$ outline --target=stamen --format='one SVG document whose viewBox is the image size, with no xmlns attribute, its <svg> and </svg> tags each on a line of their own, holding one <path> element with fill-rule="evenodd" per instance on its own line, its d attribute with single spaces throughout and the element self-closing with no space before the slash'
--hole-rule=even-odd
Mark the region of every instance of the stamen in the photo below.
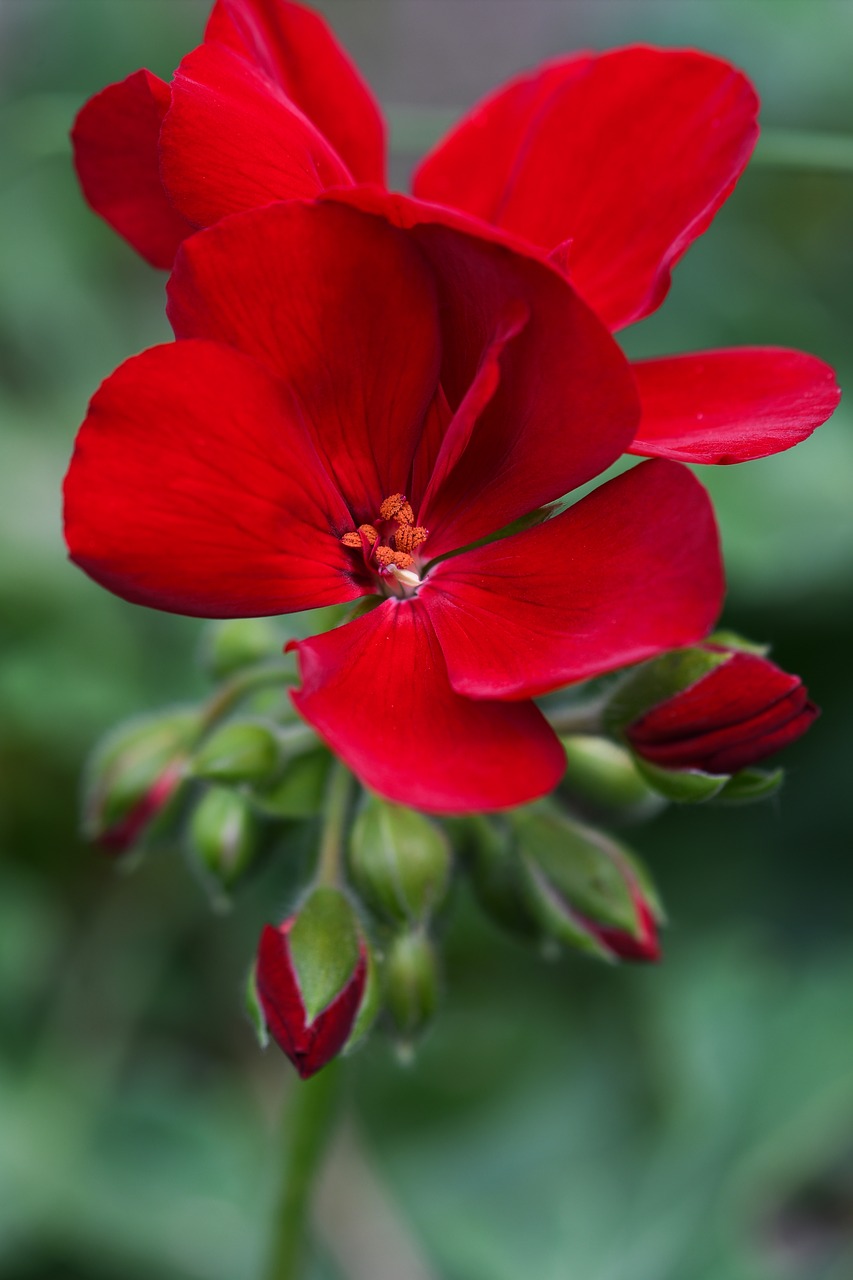
<svg viewBox="0 0 853 1280">
<path fill-rule="evenodd" d="M 357 531 L 352 531 L 343 535 L 340 540 L 343 545 L 353 548 L 361 548 L 362 544 L 362 535 L 372 547 L 378 541 L 378 534 L 373 525 L 367 524 L 363 524 L 359 526 Z"/>
<path fill-rule="evenodd" d="M 426 527 L 407 524 L 399 527 L 395 535 L 395 545 L 399 551 L 410 552 L 425 541 L 428 535 Z"/>
<path fill-rule="evenodd" d="M 411 524 L 414 520 L 414 513 L 404 494 L 398 493 L 392 495 L 384 500 L 380 507 L 379 518 L 384 521 L 396 520 L 404 524 Z"/>
<path fill-rule="evenodd" d="M 396 551 L 386 546 L 377 546 L 375 554 L 376 560 L 382 569 L 386 569 L 395 566 L 401 569 L 408 569 L 414 564 L 414 560 L 412 556 L 407 553 Z"/>
</svg>

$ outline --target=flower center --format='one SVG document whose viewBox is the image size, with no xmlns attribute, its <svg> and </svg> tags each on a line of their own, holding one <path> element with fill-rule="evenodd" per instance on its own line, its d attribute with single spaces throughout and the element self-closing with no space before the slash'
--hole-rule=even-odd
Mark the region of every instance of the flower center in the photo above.
<svg viewBox="0 0 853 1280">
<path fill-rule="evenodd" d="M 405 588 L 413 589 L 421 582 L 412 552 L 427 539 L 428 533 L 426 528 L 414 524 L 414 512 L 404 494 L 396 493 L 382 501 L 375 523 L 362 524 L 355 530 L 345 533 L 340 540 L 345 547 L 361 551 L 366 565 L 381 577 L 394 579 Z"/>
</svg>

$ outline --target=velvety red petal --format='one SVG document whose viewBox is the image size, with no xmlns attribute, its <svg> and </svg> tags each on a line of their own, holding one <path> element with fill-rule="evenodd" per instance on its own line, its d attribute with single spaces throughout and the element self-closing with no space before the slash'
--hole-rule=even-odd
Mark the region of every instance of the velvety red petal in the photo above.
<svg viewBox="0 0 853 1280">
<path fill-rule="evenodd" d="M 666 457 L 687 462 L 725 464 L 747 461 L 783 451 L 805 439 L 832 414 L 841 397 L 832 369 L 816 357 L 794 350 L 779 348 L 745 348 L 706 352 L 638 362 L 633 366 L 643 408 L 639 431 L 629 452 L 641 455 Z"/>
<path fill-rule="evenodd" d="M 701 640 L 716 620 L 722 602 L 723 576 L 714 514 L 705 491 L 688 470 L 672 462 L 645 463 L 603 485 L 560 516 L 534 528 L 440 562 L 429 573 L 419 592 L 440 641 L 453 689 L 471 697 L 530 697 L 646 659 L 660 652 Z"/>
<path fill-rule="evenodd" d="M 121 82 L 108 86 L 82 106 L 71 131 L 75 165 L 84 195 L 91 207 L 154 267 L 169 268 L 179 243 L 195 229 L 171 204 L 160 180 L 158 147 L 162 121 L 170 104 L 170 86 L 146 70 L 138 70 Z"/>
<path fill-rule="evenodd" d="M 556 271 L 508 248 L 433 222 L 413 227 L 410 233 L 433 264 L 438 285 L 444 344 L 441 382 L 452 408 L 458 408 L 476 377 L 485 351 L 495 342 L 502 344 L 498 360 L 498 383 L 471 432 L 467 445 L 418 518 L 430 530 L 429 555 L 436 555 L 464 546 L 561 496 L 603 471 L 631 444 L 638 419 L 636 392 L 626 360 L 606 330 Z M 505 327 L 526 308 L 528 320 L 510 340 L 501 339 Z"/>
<path fill-rule="evenodd" d="M 562 746 L 533 703 L 476 702 L 457 695 L 449 685 L 442 652 L 427 611 L 419 600 L 390 600 L 356 621 L 297 645 L 304 686 L 293 697 L 298 710 L 365 785 L 391 800 L 428 811 L 455 813 L 499 809 L 524 803 L 552 791 L 566 767 Z"/>
<path fill-rule="evenodd" d="M 745 653 L 736 653 L 696 683 L 654 707 L 630 725 L 626 733 L 633 748 L 653 763 L 672 768 L 699 768 L 712 773 L 731 773 L 756 763 L 803 735 L 818 713 L 799 677 L 788 673 L 762 657 Z"/>
<path fill-rule="evenodd" d="M 326 139 L 280 88 L 252 64 L 227 47 L 211 42 L 199 47 L 182 60 L 172 84 L 172 101 L 160 134 L 161 176 L 175 208 L 198 226 L 209 226 L 231 213 L 260 207 L 276 200 L 313 197 L 327 187 L 352 183 L 351 174 Z"/>
<path fill-rule="evenodd" d="M 405 491 L 414 453 L 438 382 L 441 348 L 435 285 L 429 266 L 407 234 L 381 220 L 334 203 L 310 204 L 292 202 L 238 216 L 192 238 L 178 258 L 170 286 L 169 314 L 177 337 L 210 337 L 241 349 L 261 360 L 296 393 L 305 410 L 305 421 L 358 522 L 373 520 L 384 497 Z"/>
<path fill-rule="evenodd" d="M 132 602 L 193 616 L 234 617 L 274 614 L 343 602 L 363 594 L 351 575 L 351 559 L 337 539 L 351 524 L 347 508 L 319 460 L 288 392 L 251 359 L 215 343 L 187 342 L 154 348 L 126 362 L 98 389 L 79 435 L 65 486 L 66 538 L 72 559 L 101 585 Z"/>
<path fill-rule="evenodd" d="M 278 85 L 329 141 L 357 181 L 383 183 L 385 178 L 385 127 L 381 112 L 368 86 L 319 13 L 287 0 L 217 0 L 206 31 L 205 40 L 222 42 L 256 63 L 268 78 Z"/>
<path fill-rule="evenodd" d="M 415 176 L 414 193 L 424 199 L 454 205 L 557 252 L 560 263 L 580 292 L 613 329 L 639 319 L 659 305 L 668 290 L 670 269 L 692 241 L 704 230 L 745 167 L 757 137 L 757 98 L 747 79 L 729 64 L 706 54 L 636 46 L 593 56 L 587 54 L 553 63 L 517 79 L 478 106 L 425 160 Z"/>
</svg>

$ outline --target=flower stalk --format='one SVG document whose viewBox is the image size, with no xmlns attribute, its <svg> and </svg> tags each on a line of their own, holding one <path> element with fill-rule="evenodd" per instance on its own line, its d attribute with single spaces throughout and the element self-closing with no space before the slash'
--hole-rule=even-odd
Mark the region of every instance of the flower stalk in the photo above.
<svg viewBox="0 0 853 1280">
<path fill-rule="evenodd" d="M 344 852 L 344 837 L 352 790 L 352 776 L 342 764 L 335 762 L 331 769 L 327 787 L 324 820 L 316 871 L 316 884 L 335 888 L 340 883 Z"/>
<path fill-rule="evenodd" d="M 291 1106 L 286 1109 L 283 1135 L 284 1161 L 280 1193 L 275 1215 L 265 1280 L 299 1280 L 305 1251 L 305 1229 L 310 1213 L 311 1195 L 337 1114 L 340 1091 L 341 1066 L 340 1062 L 331 1064 L 315 1077 L 295 1089 Z"/>
</svg>

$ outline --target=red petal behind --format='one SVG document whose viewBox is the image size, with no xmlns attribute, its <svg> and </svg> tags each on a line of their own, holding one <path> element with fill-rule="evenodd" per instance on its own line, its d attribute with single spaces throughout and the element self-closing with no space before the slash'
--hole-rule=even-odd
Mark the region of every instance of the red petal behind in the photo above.
<svg viewBox="0 0 853 1280">
<path fill-rule="evenodd" d="M 196 228 L 172 207 L 159 176 L 159 140 L 162 121 L 170 105 L 170 87 L 147 70 L 139 70 L 120 82 L 107 87 L 82 106 L 72 130 L 75 166 L 85 197 L 93 209 L 154 267 L 170 268 L 180 242 Z"/>
<path fill-rule="evenodd" d="M 515 81 L 476 108 L 425 161 L 415 178 L 415 193 L 422 198 L 452 204 L 525 237 L 548 250 L 559 249 L 572 282 L 613 329 L 639 319 L 659 305 L 668 290 L 670 269 L 689 245 L 705 229 L 745 167 L 757 137 L 757 97 L 745 77 L 729 64 L 705 54 L 636 46 L 594 56 L 583 55 L 546 66 Z"/>
<path fill-rule="evenodd" d="M 383 183 L 385 178 L 385 126 L 379 106 L 357 68 L 337 41 L 321 14 L 287 0 L 218 0 L 208 24 L 205 39 L 224 43 L 257 64 L 267 77 L 276 82 L 324 135 L 358 181 Z"/>
<path fill-rule="evenodd" d="M 816 357 L 798 351 L 780 348 L 746 348 L 703 352 L 634 363 L 633 367 L 641 398 L 642 414 L 639 431 L 629 452 L 640 455 L 666 457 L 686 462 L 723 464 L 747 461 L 783 451 L 805 439 L 832 414 L 841 396 L 832 369 Z"/>
</svg>

